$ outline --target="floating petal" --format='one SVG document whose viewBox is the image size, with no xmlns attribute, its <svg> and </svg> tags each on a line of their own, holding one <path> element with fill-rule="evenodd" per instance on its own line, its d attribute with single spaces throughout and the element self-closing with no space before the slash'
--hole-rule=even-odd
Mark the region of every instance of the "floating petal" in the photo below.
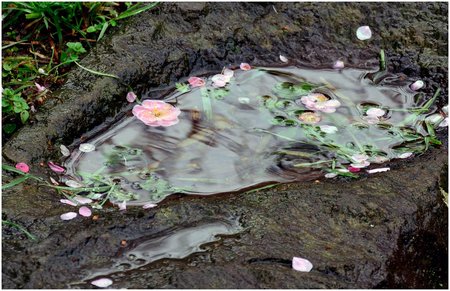
<svg viewBox="0 0 450 291">
<path fill-rule="evenodd" d="M 358 28 L 356 32 L 356 35 L 359 40 L 367 40 L 371 38 L 372 34 L 371 30 L 369 26 L 362 26 Z"/>
<path fill-rule="evenodd" d="M 379 108 L 371 108 L 366 111 L 367 116 L 374 117 L 380 117 L 386 114 L 386 111 L 383 110 Z"/>
<path fill-rule="evenodd" d="M 60 150 L 62 155 L 66 157 L 70 156 L 70 150 L 64 145 L 60 145 Z"/>
<path fill-rule="evenodd" d="M 351 160 L 357 163 L 363 162 L 368 160 L 369 158 L 370 157 L 364 154 L 356 154 L 351 156 Z"/>
<path fill-rule="evenodd" d="M 48 165 L 52 171 L 56 172 L 57 173 L 62 173 L 66 170 L 64 168 L 50 161 L 49 160 Z"/>
<path fill-rule="evenodd" d="M 366 161 L 362 161 L 358 163 L 354 163 L 350 164 L 351 167 L 356 168 L 364 168 L 370 165 L 370 162 Z M 351 171 L 350 168 L 349 171 Z"/>
<path fill-rule="evenodd" d="M 205 82 L 202 78 L 196 77 L 190 77 L 188 80 L 189 84 L 193 87 L 200 87 L 205 86 L 206 83 Z"/>
<path fill-rule="evenodd" d="M 20 162 L 21 163 L 17 163 L 15 166 L 15 168 L 25 173 L 28 173 L 30 169 L 28 165 L 26 163 Z"/>
<path fill-rule="evenodd" d="M 349 172 L 354 173 L 359 172 L 361 169 L 357 167 L 355 167 L 349 166 L 348 168 Z"/>
<path fill-rule="evenodd" d="M 76 217 L 77 215 L 77 213 L 73 212 L 68 212 L 63 214 L 59 217 L 63 220 L 70 220 Z"/>
<path fill-rule="evenodd" d="M 439 127 L 447 127 L 448 125 L 448 117 L 446 117 L 439 125 Z"/>
<path fill-rule="evenodd" d="M 345 66 L 343 61 L 341 60 L 339 60 L 335 62 L 333 66 L 334 69 L 343 69 L 344 67 Z"/>
<path fill-rule="evenodd" d="M 240 69 L 246 71 L 251 70 L 252 67 L 247 63 L 241 63 L 240 65 Z"/>
<path fill-rule="evenodd" d="M 234 73 L 234 71 L 230 69 L 226 68 L 225 67 L 222 73 L 223 75 L 229 79 L 232 77 L 233 77 Z"/>
<path fill-rule="evenodd" d="M 310 272 L 313 267 L 312 263 L 308 260 L 303 258 L 297 257 L 293 257 L 292 262 L 292 268 L 297 271 L 304 272 Z"/>
<path fill-rule="evenodd" d="M 391 169 L 388 167 L 385 168 L 378 168 L 374 169 L 366 170 L 369 174 L 388 171 Z"/>
<path fill-rule="evenodd" d="M 239 97 L 238 100 L 241 104 L 248 104 L 250 103 L 250 99 L 246 97 Z"/>
<path fill-rule="evenodd" d="M 80 207 L 79 212 L 79 214 L 85 217 L 87 217 L 91 216 L 92 212 L 88 207 L 85 206 L 81 206 L 83 207 Z"/>
<path fill-rule="evenodd" d="M 317 114 L 313 112 L 305 112 L 301 114 L 298 117 L 299 120 L 307 124 L 314 124 L 318 123 L 321 119 L 321 117 Z"/>
<path fill-rule="evenodd" d="M 91 152 L 95 150 L 95 145 L 88 143 L 82 143 L 81 145 L 80 143 L 79 150 L 82 152 Z"/>
<path fill-rule="evenodd" d="M 113 281 L 111 279 L 105 278 L 102 278 L 95 280 L 90 283 L 93 285 L 101 288 L 105 288 L 113 284 Z"/>
</svg>

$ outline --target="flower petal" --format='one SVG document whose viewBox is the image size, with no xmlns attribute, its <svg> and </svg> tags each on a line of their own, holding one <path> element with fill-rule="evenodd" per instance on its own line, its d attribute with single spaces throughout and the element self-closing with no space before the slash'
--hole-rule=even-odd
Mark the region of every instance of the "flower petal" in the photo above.
<svg viewBox="0 0 450 291">
<path fill-rule="evenodd" d="M 327 178 L 333 178 L 337 176 L 337 174 L 335 173 L 328 173 L 324 175 L 326 179 Z"/>
<path fill-rule="evenodd" d="M 70 156 L 70 150 L 64 145 L 60 145 L 60 149 L 61 153 L 64 157 L 66 157 Z"/>
<path fill-rule="evenodd" d="M 374 169 L 366 170 L 369 174 L 388 171 L 391 169 L 388 167 L 385 168 L 378 168 Z"/>
<path fill-rule="evenodd" d="M 403 159 L 404 159 L 408 158 L 414 154 L 411 152 L 406 152 L 401 154 L 397 157 Z"/>
<path fill-rule="evenodd" d="M 68 199 L 60 199 L 60 201 L 61 203 L 73 206 L 77 206 L 77 204 L 72 201 Z"/>
<path fill-rule="evenodd" d="M 222 73 L 224 76 L 230 79 L 232 76 L 233 78 L 234 72 L 234 71 L 230 69 L 226 68 L 225 67 Z"/>
<path fill-rule="evenodd" d="M 446 117 L 439 125 L 439 127 L 447 127 L 448 125 L 448 117 Z"/>
<path fill-rule="evenodd" d="M 90 283 L 93 285 L 101 288 L 105 288 L 113 284 L 113 281 L 111 279 L 105 278 L 102 278 L 95 280 Z"/>
<path fill-rule="evenodd" d="M 126 97 L 127 101 L 131 103 L 135 101 L 137 97 L 137 95 L 133 92 L 128 92 Z"/>
<path fill-rule="evenodd" d="M 73 199 L 79 203 L 83 205 L 84 204 L 88 204 L 94 201 L 92 199 L 76 195 Z"/>
<path fill-rule="evenodd" d="M 84 186 L 84 185 L 76 181 L 72 180 L 68 180 L 64 183 L 68 186 L 72 188 L 80 188 Z"/>
<path fill-rule="evenodd" d="M 244 104 L 248 104 L 250 103 L 250 99 L 247 97 L 239 97 L 238 99 L 239 103 Z"/>
<path fill-rule="evenodd" d="M 246 71 L 251 70 L 251 66 L 247 63 L 241 63 L 240 65 L 240 69 Z"/>
<path fill-rule="evenodd" d="M 358 28 L 356 32 L 356 35 L 359 40 L 367 40 L 371 38 L 372 34 L 371 30 L 369 26 L 362 26 Z"/>
<path fill-rule="evenodd" d="M 76 217 L 77 215 L 77 213 L 73 212 L 68 212 L 66 213 L 65 213 L 61 215 L 60 214 L 60 219 L 65 220 L 70 220 Z"/>
<path fill-rule="evenodd" d="M 201 87 L 205 85 L 205 81 L 201 78 L 197 77 L 190 77 L 188 80 L 189 84 L 193 87 Z"/>
<path fill-rule="evenodd" d="M 88 143 L 82 143 L 81 145 L 80 143 L 79 149 L 81 152 L 85 152 L 85 153 L 94 151 L 95 149 L 95 145 Z"/>
<path fill-rule="evenodd" d="M 287 63 L 288 61 L 288 60 L 285 56 L 281 55 L 279 56 L 280 60 L 284 63 Z"/>
<path fill-rule="evenodd" d="M 126 201 L 124 201 L 117 206 L 119 206 L 119 210 L 126 210 Z"/>
<path fill-rule="evenodd" d="M 152 203 L 148 203 L 144 205 L 142 205 L 144 206 L 141 208 L 146 209 L 157 207 L 157 204 Z"/>
<path fill-rule="evenodd" d="M 333 68 L 338 70 L 339 69 L 343 69 L 345 66 L 343 61 L 342 60 L 338 60 L 334 63 Z"/>
<path fill-rule="evenodd" d="M 30 169 L 28 165 L 26 163 L 20 162 L 21 163 L 17 163 L 15 166 L 15 168 L 25 173 L 28 173 Z"/>
<path fill-rule="evenodd" d="M 414 91 L 416 91 L 422 88 L 423 86 L 424 88 L 424 82 L 422 80 L 418 80 L 416 81 L 410 85 L 410 89 Z"/>
<path fill-rule="evenodd" d="M 329 134 L 333 134 L 337 132 L 338 130 L 338 128 L 334 126 L 326 125 L 321 125 L 319 126 L 321 131 Z"/>
<path fill-rule="evenodd" d="M 293 257 L 292 262 L 292 268 L 297 271 L 304 272 L 310 272 L 313 267 L 312 263 L 308 260 L 303 258 L 297 257 Z"/>
<path fill-rule="evenodd" d="M 368 109 L 366 112 L 367 116 L 374 117 L 380 117 L 386 114 L 386 111 L 379 108 L 376 108 L 375 107 Z"/>
<path fill-rule="evenodd" d="M 62 173 L 66 170 L 64 168 L 50 161 L 49 160 L 48 165 L 52 171 L 56 172 L 57 173 Z"/>
<path fill-rule="evenodd" d="M 85 206 L 81 206 L 83 207 L 80 207 L 79 212 L 79 214 L 85 217 L 87 217 L 91 216 L 92 212 L 88 207 Z"/>
</svg>

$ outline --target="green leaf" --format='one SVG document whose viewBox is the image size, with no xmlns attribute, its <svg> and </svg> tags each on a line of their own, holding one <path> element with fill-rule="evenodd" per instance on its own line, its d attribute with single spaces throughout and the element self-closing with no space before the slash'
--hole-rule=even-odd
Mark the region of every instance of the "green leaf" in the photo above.
<svg viewBox="0 0 450 291">
<path fill-rule="evenodd" d="M 80 42 L 69 42 L 65 45 L 74 52 L 79 54 L 83 53 L 86 53 L 86 51 Z"/>
<path fill-rule="evenodd" d="M 142 4 L 139 3 L 131 7 L 127 10 L 119 15 L 115 20 L 118 20 L 126 18 L 131 16 L 136 15 L 140 13 L 150 9 L 154 7 L 159 4 L 159 2 L 155 2 L 153 3 L 152 3 L 143 7 L 138 7 Z"/>
<path fill-rule="evenodd" d="M 16 124 L 5 124 L 3 127 L 4 132 L 8 134 L 10 134 L 14 132 L 16 128 Z"/>
<path fill-rule="evenodd" d="M 4 220 L 2 220 L 2 224 L 5 224 L 16 228 L 21 231 L 30 239 L 34 241 L 37 240 L 36 237 L 29 232 L 23 227 L 17 224 L 10 221 Z"/>
<path fill-rule="evenodd" d="M 4 185 L 2 185 L 2 190 L 8 189 L 17 185 L 23 182 L 29 178 L 31 177 L 29 175 L 25 175 L 20 177 L 19 177 Z"/>
<path fill-rule="evenodd" d="M 98 41 L 102 38 L 105 33 L 107 28 L 108 28 L 108 22 L 105 22 L 102 27 L 101 31 L 98 38 L 97 37 L 97 41 Z"/>
<path fill-rule="evenodd" d="M 176 83 L 175 86 L 177 90 L 181 93 L 186 93 L 190 91 L 189 86 L 189 85 L 182 83 Z"/>
<path fill-rule="evenodd" d="M 97 31 L 98 30 L 94 27 L 96 26 L 89 26 L 86 31 L 89 33 L 92 33 Z"/>
<path fill-rule="evenodd" d="M 29 116 L 29 112 L 27 111 L 23 111 L 20 113 L 20 117 L 23 124 L 28 120 Z"/>
<path fill-rule="evenodd" d="M 284 98 L 289 99 L 293 99 L 307 94 L 311 92 L 311 91 L 318 86 L 305 82 L 299 83 L 300 84 L 295 84 L 288 82 L 283 82 L 276 84 L 273 90 L 278 96 Z"/>
</svg>

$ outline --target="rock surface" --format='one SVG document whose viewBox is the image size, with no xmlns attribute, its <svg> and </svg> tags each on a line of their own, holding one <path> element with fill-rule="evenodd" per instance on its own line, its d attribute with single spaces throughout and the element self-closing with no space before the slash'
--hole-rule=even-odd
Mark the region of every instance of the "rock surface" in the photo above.
<svg viewBox="0 0 450 291">
<path fill-rule="evenodd" d="M 59 215 L 74 209 L 59 203 L 60 196 L 54 191 L 28 183 L 3 191 L 2 218 L 21 224 L 38 237 L 38 242 L 30 241 L 13 228 L 3 227 L 2 288 L 44 288 L 93 287 L 84 280 L 92 271 L 113 266 L 128 251 L 150 240 L 178 230 L 203 225 L 212 221 L 239 221 L 240 227 L 235 234 L 220 236 L 184 259 L 161 259 L 127 271 L 117 271 L 109 276 L 114 282 L 112 288 L 447 288 L 448 268 L 448 208 L 443 202 L 440 186 L 447 190 L 447 133 L 442 131 L 443 146 L 412 159 L 390 162 L 391 172 L 372 175 L 356 181 L 323 181 L 316 183 L 289 184 L 258 192 L 204 197 L 175 197 L 152 209 L 129 208 L 125 213 L 113 209 L 95 212 L 99 219 L 83 218 L 61 222 Z M 141 14 L 115 29 L 83 60 L 82 65 L 119 76 L 120 80 L 96 76 L 78 69 L 72 72 L 67 82 L 56 95 L 36 116 L 33 124 L 24 128 L 3 147 L 3 161 L 28 162 L 37 170 L 39 162 L 57 156 L 59 143 L 69 144 L 88 130 L 111 118 L 122 108 L 126 108 L 126 85 L 131 85 L 139 93 L 153 96 L 191 75 L 218 71 L 225 65 L 243 62 L 258 65 L 277 63 L 280 53 L 292 61 L 316 66 L 331 67 L 335 60 L 342 58 L 347 66 L 373 68 L 378 66 L 378 55 L 381 48 L 386 51 L 388 70 L 424 80 L 427 85 L 424 90 L 430 97 L 438 86 L 443 89 L 438 105 L 448 104 L 447 75 L 448 4 L 443 2 L 413 3 L 304 3 L 164 3 L 154 10 Z M 314 266 L 310 273 L 292 271 L 291 260 L 296 255 L 310 260 Z M 367 41 L 356 40 L 355 31 L 362 24 L 372 27 L 373 37 Z"/>
</svg>

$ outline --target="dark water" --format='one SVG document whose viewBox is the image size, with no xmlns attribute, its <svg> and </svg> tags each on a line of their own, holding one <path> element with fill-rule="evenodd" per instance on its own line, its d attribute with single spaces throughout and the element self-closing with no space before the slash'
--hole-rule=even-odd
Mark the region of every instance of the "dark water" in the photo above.
<svg viewBox="0 0 450 291">
<path fill-rule="evenodd" d="M 214 96 L 214 92 L 208 84 L 209 92 L 199 88 L 193 88 L 190 92 L 182 94 L 177 91 L 163 99 L 181 109 L 179 124 L 167 127 L 149 127 L 131 114 L 120 120 L 111 128 L 88 141 L 96 146 L 96 150 L 88 153 L 75 152 L 66 163 L 69 174 L 81 178 L 78 174 L 98 172 L 102 175 L 117 179 L 124 190 L 138 194 L 138 198 L 128 204 L 142 205 L 147 202 L 158 202 L 174 192 L 194 193 L 202 195 L 237 191 L 275 182 L 304 181 L 323 176 L 323 164 L 305 166 L 305 164 L 335 159 L 338 165 L 349 163 L 335 146 L 348 148 L 347 155 L 351 152 L 358 153 L 369 151 L 387 159 L 395 158 L 406 149 L 398 150 L 405 141 L 405 137 L 392 128 L 410 127 L 412 132 L 420 131 L 416 123 L 410 124 L 403 120 L 412 113 L 402 110 L 416 106 L 415 101 L 419 96 L 407 86 L 412 82 L 389 74 L 380 75 L 357 69 L 345 69 L 340 71 L 324 69 L 305 69 L 294 67 L 279 68 L 260 68 L 247 71 L 235 70 L 235 75 L 220 96 Z M 297 100 L 302 96 L 276 86 L 283 82 L 287 84 L 302 84 L 306 82 L 314 86 L 313 92 L 319 92 L 342 103 L 335 113 L 320 113 L 321 120 L 318 124 L 302 126 L 298 119 L 299 114 L 309 111 Z M 368 124 L 364 119 L 364 109 L 368 107 L 379 107 L 386 111 L 378 124 Z M 321 140 L 312 139 L 308 131 L 319 125 L 330 125 L 339 128 L 336 134 L 321 134 Z M 212 113 L 205 109 L 205 100 L 211 104 Z M 155 100 L 159 96 L 148 96 Z"/>
</svg>

